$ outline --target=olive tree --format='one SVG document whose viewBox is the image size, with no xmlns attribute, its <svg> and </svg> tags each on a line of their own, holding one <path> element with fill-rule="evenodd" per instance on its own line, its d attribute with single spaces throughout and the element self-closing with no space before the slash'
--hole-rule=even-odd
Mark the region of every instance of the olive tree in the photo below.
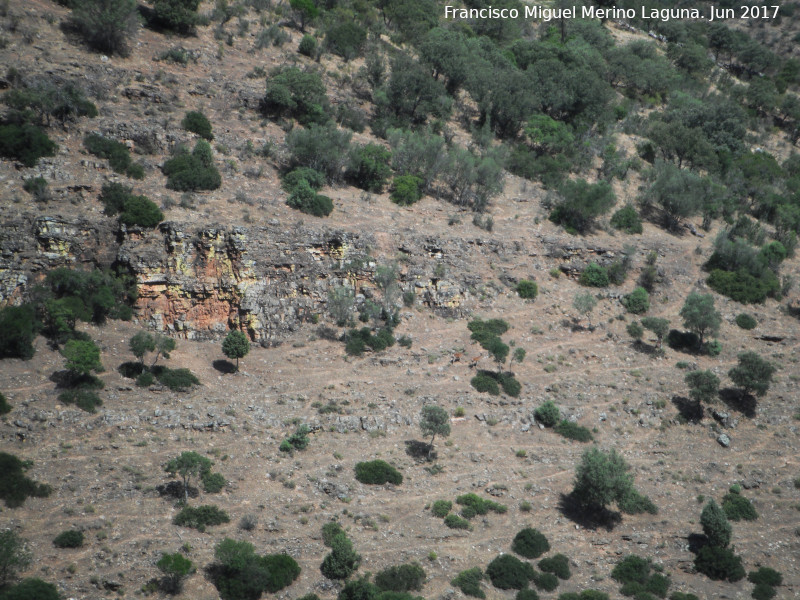
<svg viewBox="0 0 800 600">
<path fill-rule="evenodd" d="M 714 297 L 710 294 L 701 294 L 697 292 L 693 292 L 689 294 L 679 314 L 684 320 L 684 326 L 699 336 L 699 341 L 702 346 L 704 338 L 707 334 L 714 335 L 718 333 L 721 322 L 721 317 L 719 313 L 714 307 Z"/>
<path fill-rule="evenodd" d="M 245 334 L 238 330 L 232 330 L 223 341 L 222 350 L 226 357 L 232 359 L 236 359 L 236 371 L 239 371 L 239 359 L 247 355 L 250 349 L 250 344 L 249 340 Z"/>
<path fill-rule="evenodd" d="M 431 441 L 429 447 L 428 455 L 430 458 L 430 454 L 433 449 L 433 443 L 436 435 L 448 437 L 451 431 L 450 420 L 448 413 L 441 407 L 433 405 L 427 405 L 422 408 L 420 415 L 420 428 L 424 436 L 431 435 Z"/>
<path fill-rule="evenodd" d="M 188 488 L 189 482 L 192 477 L 198 477 L 211 469 L 212 464 L 211 460 L 193 451 L 185 451 L 179 456 L 170 460 L 165 466 L 165 471 L 171 474 L 180 476 L 183 480 L 184 496 L 184 500 L 188 502 Z"/>
<path fill-rule="evenodd" d="M 738 365 L 732 368 L 728 373 L 729 376 L 738 387 L 746 394 L 760 396 L 764 396 L 768 390 L 773 375 L 776 369 L 774 365 L 763 359 L 756 353 L 752 351 L 749 351 L 738 354 Z"/>
</svg>

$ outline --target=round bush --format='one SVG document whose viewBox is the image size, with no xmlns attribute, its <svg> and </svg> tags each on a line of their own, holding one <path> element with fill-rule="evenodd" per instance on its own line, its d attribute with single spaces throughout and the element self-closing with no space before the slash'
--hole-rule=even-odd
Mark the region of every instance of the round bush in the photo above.
<svg viewBox="0 0 800 600">
<path fill-rule="evenodd" d="M 635 555 L 628 555 L 614 567 L 611 573 L 611 577 L 618 582 L 623 583 L 637 582 L 642 584 L 646 581 L 650 571 L 650 561 Z"/>
<path fill-rule="evenodd" d="M 318 191 L 325 185 L 325 177 L 323 173 L 309 167 L 298 167 L 287 173 L 282 177 L 281 187 L 288 193 L 292 193 L 297 188 L 301 181 L 305 181 L 313 190 Z"/>
<path fill-rule="evenodd" d="M 642 314 L 648 311 L 650 306 L 648 293 L 643 287 L 637 287 L 629 294 L 624 297 L 623 304 L 628 312 L 635 314 Z"/>
<path fill-rule="evenodd" d="M 695 567 L 697 571 L 704 574 L 714 580 L 726 580 L 732 582 L 740 581 L 746 575 L 742 563 L 741 558 L 735 555 L 730 549 L 713 546 L 704 546 L 698 553 L 695 559 Z"/>
<path fill-rule="evenodd" d="M 528 280 L 521 280 L 517 283 L 516 290 L 519 296 L 524 299 L 535 299 L 538 294 L 538 287 L 536 283 L 532 281 Z"/>
<path fill-rule="evenodd" d="M 555 575 L 560 579 L 567 580 L 571 577 L 571 572 L 569 566 L 569 561 L 568 557 L 560 553 L 541 560 L 538 564 L 540 570 L 547 573 L 551 573 Z"/>
<path fill-rule="evenodd" d="M 227 483 L 223 475 L 216 473 L 206 472 L 202 477 L 202 482 L 204 487 L 204 491 L 208 493 L 218 493 L 225 487 Z"/>
<path fill-rule="evenodd" d="M 130 226 L 138 226 L 146 228 L 152 228 L 159 224 L 165 217 L 159 207 L 145 196 L 129 196 L 125 202 L 123 210 L 119 216 L 119 221 L 124 224 Z"/>
<path fill-rule="evenodd" d="M 102 401 L 98 395 L 93 390 L 81 388 L 66 390 L 60 393 L 58 397 L 60 402 L 67 404 L 73 404 L 87 412 L 92 413 L 96 412 L 96 408 L 102 405 Z"/>
<path fill-rule="evenodd" d="M 531 589 L 523 589 L 518 591 L 515 597 L 515 600 L 539 600 L 539 595 L 535 590 Z"/>
<path fill-rule="evenodd" d="M 9 404 L 5 396 L 0 392 L 0 415 L 6 414 L 11 411 L 13 407 Z"/>
<path fill-rule="evenodd" d="M 21 582 L 4 590 L 2 597 L 3 600 L 60 600 L 61 596 L 58 591 L 55 585 L 43 581 L 37 578 L 27 578 Z"/>
<path fill-rule="evenodd" d="M 525 528 L 517 533 L 512 543 L 512 550 L 523 557 L 531 559 L 539 557 L 550 549 L 549 543 L 545 536 L 537 530 L 532 528 Z"/>
<path fill-rule="evenodd" d="M 323 525 L 322 530 L 323 541 L 326 546 L 331 547 L 334 537 L 340 534 L 345 534 L 344 530 L 339 523 L 334 521 L 331 521 Z"/>
<path fill-rule="evenodd" d="M 541 590 L 549 592 L 555 590 L 559 584 L 559 579 L 553 573 L 540 573 L 535 575 L 534 582 L 536 587 Z"/>
<path fill-rule="evenodd" d="M 148 372 L 141 373 L 136 379 L 136 385 L 139 387 L 148 387 L 154 383 L 155 379 L 152 373 Z"/>
<path fill-rule="evenodd" d="M 317 49 L 317 42 L 315 38 L 311 35 L 306 34 L 303 37 L 298 47 L 298 52 L 303 55 L 312 58 L 315 56 Z"/>
<path fill-rule="evenodd" d="M 772 586 L 781 586 L 783 581 L 781 573 L 769 567 L 760 567 L 757 571 L 753 571 L 748 574 L 748 579 L 751 583 L 758 584 L 764 584 Z"/>
<path fill-rule="evenodd" d="M 374 582 L 377 587 L 383 591 L 406 592 L 412 590 L 416 591 L 421 590 L 425 582 L 426 574 L 423 568 L 418 563 L 411 563 L 390 567 L 378 573 L 375 577 Z"/>
<path fill-rule="evenodd" d="M 500 589 L 515 589 L 520 590 L 527 587 L 534 574 L 533 569 L 530 564 L 524 562 L 509 554 L 505 554 L 497 557 L 489 563 L 486 569 L 486 573 L 494 586 Z"/>
<path fill-rule="evenodd" d="M 723 497 L 722 504 L 722 508 L 727 518 L 731 521 L 738 521 L 742 520 L 751 521 L 757 519 L 758 515 L 750 500 L 742 496 L 736 492 L 729 492 Z"/>
<path fill-rule="evenodd" d="M 580 275 L 579 282 L 582 285 L 592 287 L 607 287 L 610 282 L 607 269 L 593 262 L 588 265 Z"/>
<path fill-rule="evenodd" d="M 196 111 L 191 111 L 186 114 L 181 123 L 182 128 L 188 131 L 195 133 L 203 138 L 207 140 L 213 140 L 212 127 L 210 122 L 202 112 Z"/>
<path fill-rule="evenodd" d="M 310 215 L 320 217 L 327 216 L 333 211 L 333 202 L 329 197 L 317 194 L 304 179 L 295 189 L 289 197 L 287 201 L 287 205 L 302 212 Z"/>
<path fill-rule="evenodd" d="M 65 530 L 55 537 L 53 541 L 54 546 L 61 548 L 78 548 L 83 546 L 84 540 L 84 535 L 81 531 L 73 530 Z"/>
<path fill-rule="evenodd" d="M 489 374 L 483 373 L 479 373 L 470 380 L 471 386 L 479 392 L 488 392 L 489 394 L 494 396 L 499 395 L 500 389 L 497 380 Z"/>
<path fill-rule="evenodd" d="M 444 518 L 444 522 L 447 527 L 454 529 L 463 529 L 467 530 L 471 528 L 469 521 L 455 514 L 450 513 Z"/>
<path fill-rule="evenodd" d="M 752 598 L 756 600 L 770 600 L 775 597 L 777 593 L 774 587 L 770 585 L 762 583 L 760 583 L 755 585 L 755 586 L 751 593 Z"/>
<path fill-rule="evenodd" d="M 741 328 L 747 330 L 751 330 L 756 327 L 758 323 L 754 317 L 746 313 L 742 313 L 737 315 L 735 319 L 736 324 Z"/>
<path fill-rule="evenodd" d="M 643 230 L 641 218 L 635 208 L 629 204 L 614 213 L 611 218 L 610 223 L 612 227 L 630 234 L 641 234 Z"/>
<path fill-rule="evenodd" d="M 231 520 L 226 511 L 220 509 L 214 505 L 205 505 L 196 507 L 185 506 L 174 518 L 172 522 L 176 525 L 194 528 L 199 531 L 203 532 L 207 526 L 212 526 L 227 523 Z"/>
<path fill-rule="evenodd" d="M 468 596 L 484 599 L 486 596 L 481 588 L 480 583 L 484 576 L 480 568 L 476 567 L 461 572 L 452 580 L 451 584 L 460 588 L 463 593 Z"/>
<path fill-rule="evenodd" d="M 431 510 L 433 515 L 439 518 L 443 518 L 449 514 L 452 508 L 452 502 L 445 500 L 438 500 L 433 503 Z"/>
<path fill-rule="evenodd" d="M 521 391 L 521 385 L 511 373 L 503 373 L 500 377 L 500 384 L 505 394 L 512 397 L 518 397 Z"/>
<path fill-rule="evenodd" d="M 550 400 L 545 402 L 535 410 L 534 415 L 536 420 L 546 427 L 552 427 L 560 421 L 560 409 Z"/>
<path fill-rule="evenodd" d="M 407 175 L 402 175 L 394 178 L 391 188 L 390 198 L 392 202 L 402 206 L 408 206 L 413 204 L 420 200 L 422 196 L 420 188 L 424 181 L 418 177 Z"/>
<path fill-rule="evenodd" d="M 355 465 L 355 476 L 358 481 L 365 484 L 373 484 L 378 485 L 387 483 L 391 483 L 395 485 L 401 484 L 403 480 L 402 474 L 389 464 L 382 460 L 372 460 L 374 461 L 360 462 Z"/>
</svg>

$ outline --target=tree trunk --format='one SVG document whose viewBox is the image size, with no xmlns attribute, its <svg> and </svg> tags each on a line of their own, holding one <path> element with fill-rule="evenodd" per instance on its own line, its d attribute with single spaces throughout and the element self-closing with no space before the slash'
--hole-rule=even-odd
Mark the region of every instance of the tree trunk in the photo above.
<svg viewBox="0 0 800 600">
<path fill-rule="evenodd" d="M 431 453 L 433 449 L 433 444 L 435 437 L 435 432 L 432 437 L 432 438 L 431 442 L 429 446 L 427 458 L 430 460 Z"/>
</svg>

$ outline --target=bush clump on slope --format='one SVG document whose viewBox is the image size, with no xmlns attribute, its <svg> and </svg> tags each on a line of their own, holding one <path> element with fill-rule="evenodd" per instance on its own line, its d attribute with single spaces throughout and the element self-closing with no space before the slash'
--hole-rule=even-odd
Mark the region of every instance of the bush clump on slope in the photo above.
<svg viewBox="0 0 800 600">
<path fill-rule="evenodd" d="M 374 460 L 357 463 L 355 467 L 355 476 L 358 481 L 365 484 L 374 484 L 378 485 L 387 483 L 391 483 L 395 485 L 401 484 L 403 480 L 402 474 L 389 464 L 382 460 Z"/>
</svg>

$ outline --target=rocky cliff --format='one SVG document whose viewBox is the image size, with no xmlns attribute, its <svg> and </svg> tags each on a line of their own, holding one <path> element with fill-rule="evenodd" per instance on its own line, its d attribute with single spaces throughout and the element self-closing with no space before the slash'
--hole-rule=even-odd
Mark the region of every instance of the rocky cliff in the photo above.
<svg viewBox="0 0 800 600">
<path fill-rule="evenodd" d="M 440 314 L 454 317 L 472 309 L 480 299 L 498 292 L 493 279 L 512 286 L 519 277 L 531 277 L 557 263 L 566 274 L 578 273 L 588 260 L 611 261 L 616 253 L 606 248 L 590 247 L 574 239 L 548 238 L 523 242 L 455 238 L 439 239 L 422 235 L 374 234 L 300 225 L 288 229 L 276 223 L 267 227 L 221 227 L 165 222 L 154 230 L 126 229 L 109 220 L 70 219 L 27 215 L 6 220 L 0 228 L 0 303 L 18 303 L 48 269 L 63 266 L 82 268 L 123 268 L 137 278 L 139 293 L 135 318 L 151 327 L 188 338 L 215 338 L 231 328 L 243 329 L 255 341 L 267 345 L 279 342 L 304 321 L 312 321 L 325 312 L 329 288 L 347 284 L 355 290 L 357 305 L 376 294 L 374 276 L 378 265 L 397 262 L 399 287 L 405 292 L 414 292 L 414 300 Z M 538 263 L 540 255 L 548 264 Z"/>
</svg>

